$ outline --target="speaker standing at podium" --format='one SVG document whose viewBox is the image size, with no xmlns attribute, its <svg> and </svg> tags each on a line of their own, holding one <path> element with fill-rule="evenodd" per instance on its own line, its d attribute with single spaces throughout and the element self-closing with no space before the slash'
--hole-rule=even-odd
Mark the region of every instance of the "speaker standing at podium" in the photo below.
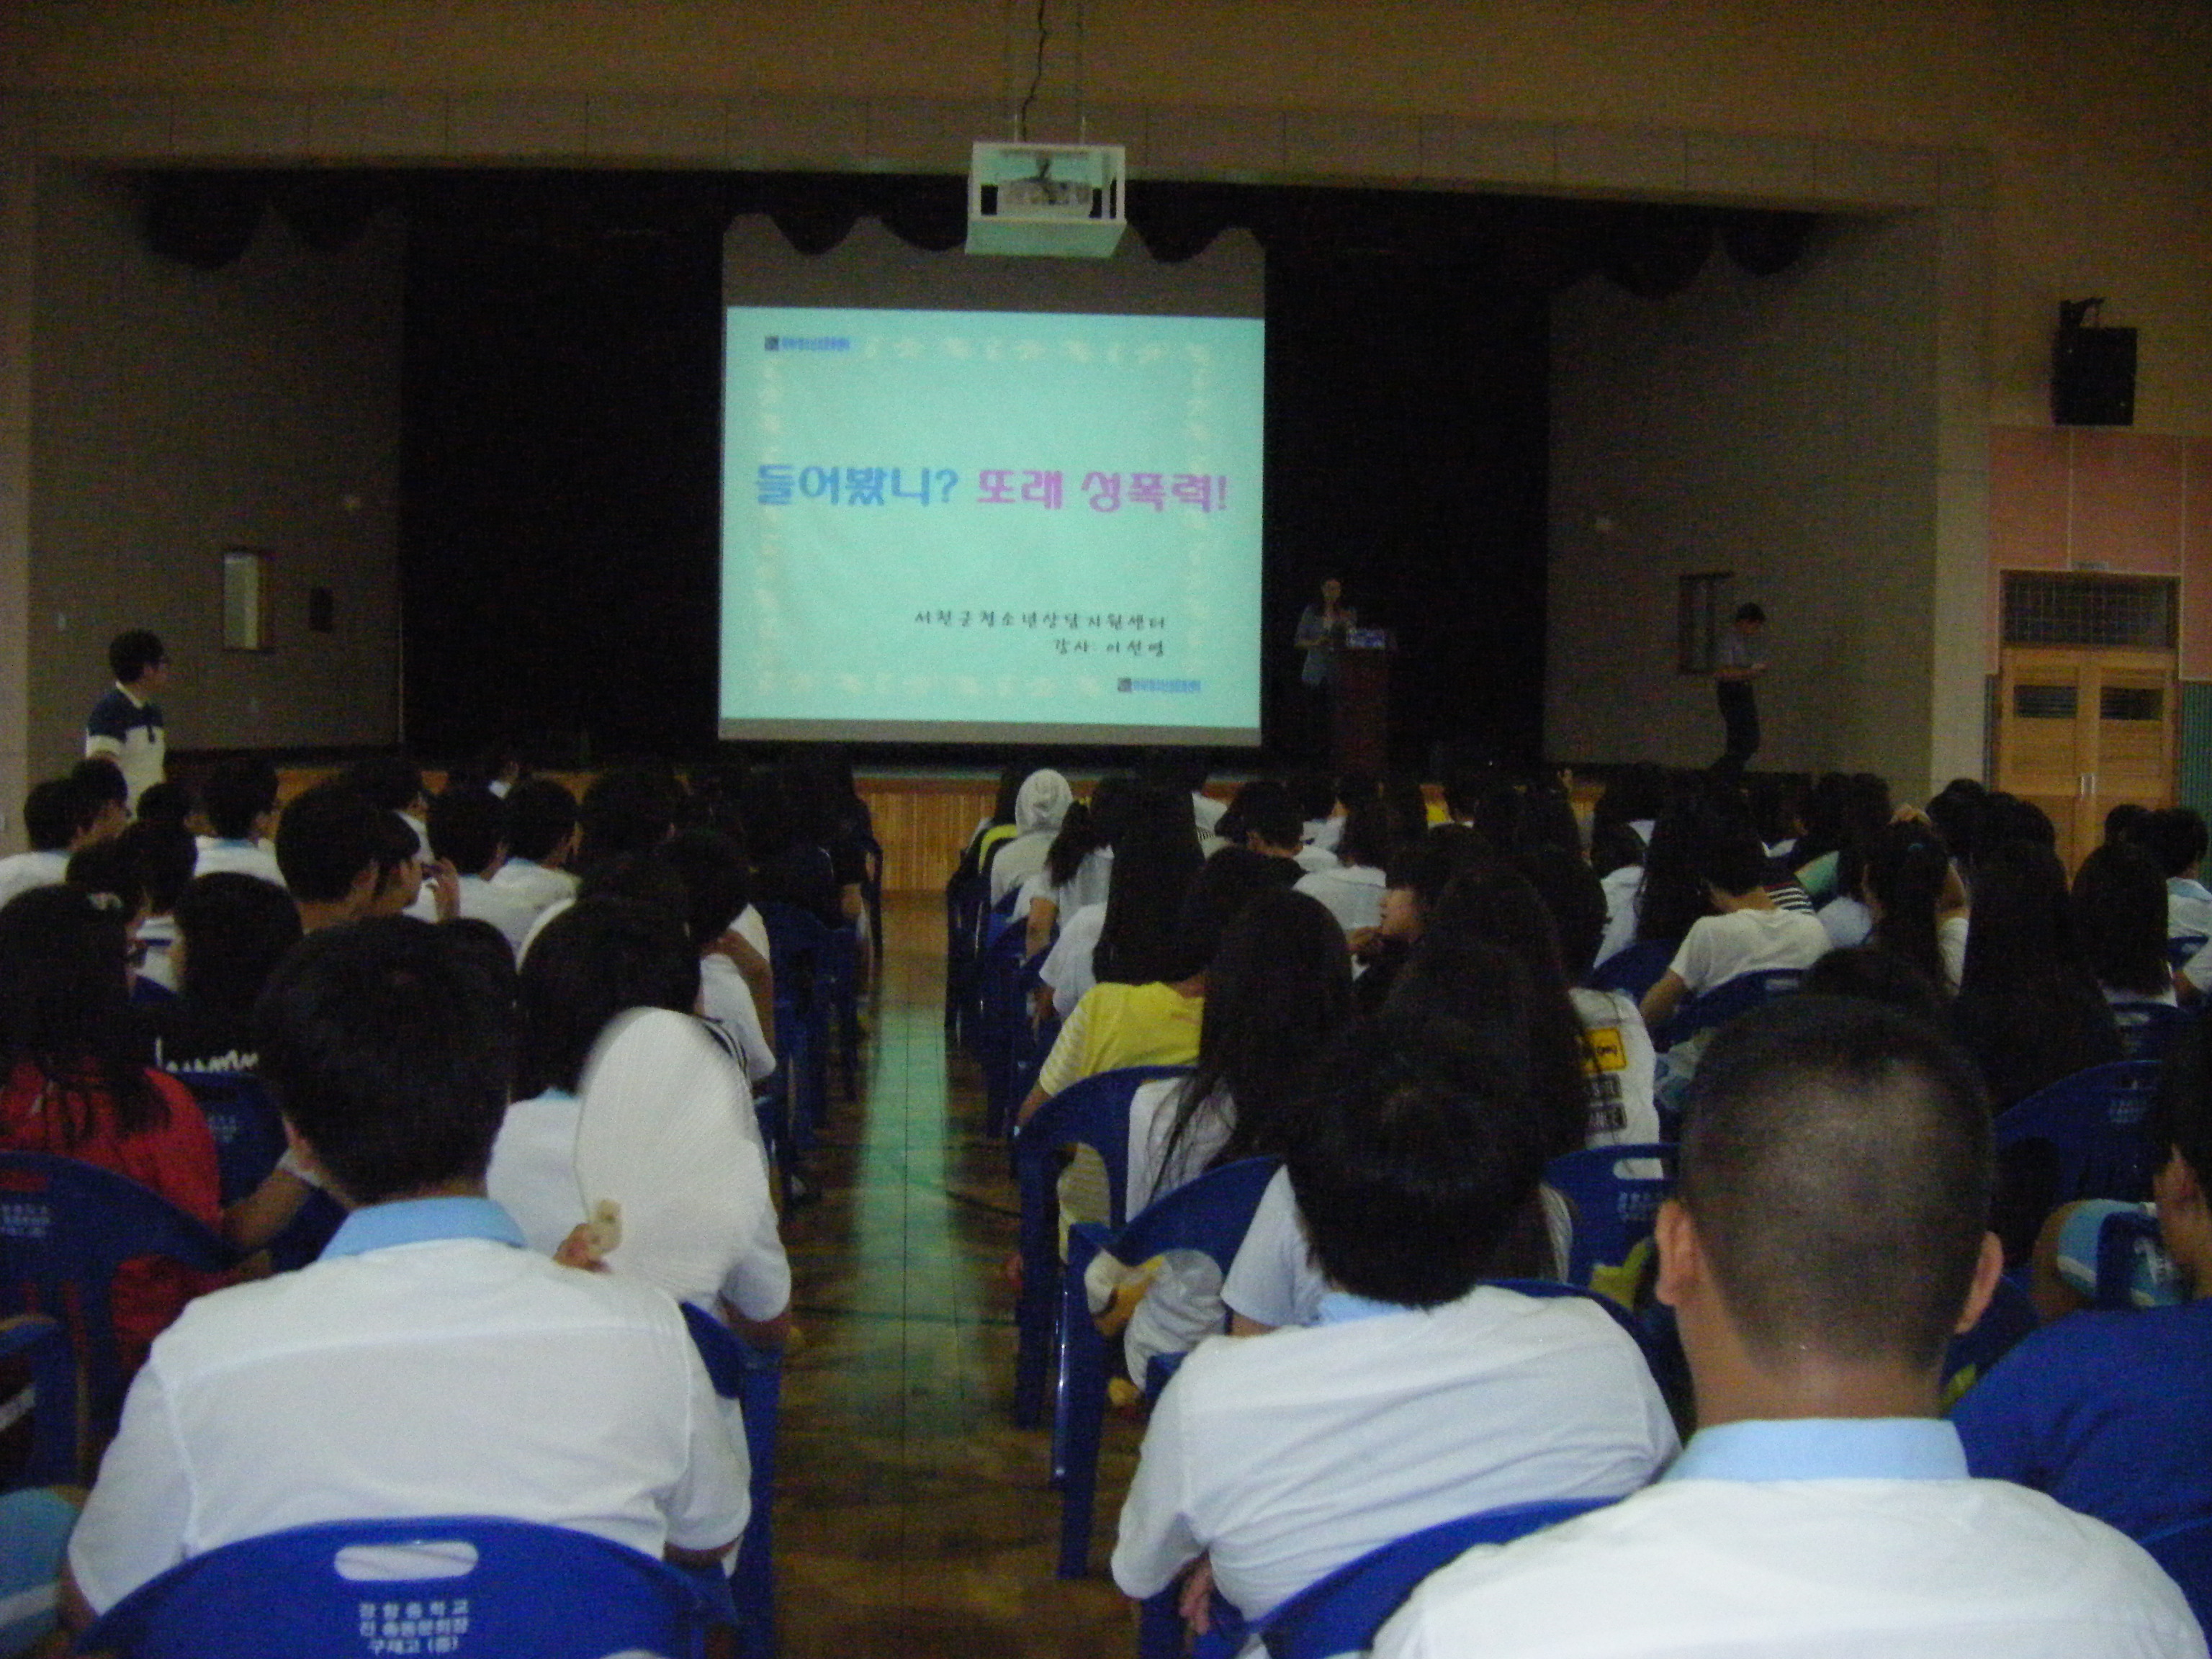
<svg viewBox="0 0 2212 1659">
<path fill-rule="evenodd" d="M 1356 611 L 1341 604 L 1342 585 L 1332 577 L 1322 582 L 1320 604 L 1309 604 L 1300 617 L 1295 643 L 1305 658 L 1300 673 L 1304 746 L 1310 754 L 1324 757 L 1328 753 L 1331 702 L 1340 654 L 1356 621 Z"/>
</svg>

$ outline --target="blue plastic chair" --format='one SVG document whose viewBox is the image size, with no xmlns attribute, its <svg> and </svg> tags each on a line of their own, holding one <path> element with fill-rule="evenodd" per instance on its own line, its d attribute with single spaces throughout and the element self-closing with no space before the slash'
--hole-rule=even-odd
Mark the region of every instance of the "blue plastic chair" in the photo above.
<svg viewBox="0 0 2212 1659">
<path fill-rule="evenodd" d="M 286 1144 L 281 1115 L 258 1079 L 249 1072 L 201 1072 L 176 1074 L 198 1103 L 216 1142 L 222 1202 L 228 1205 L 250 1195 L 273 1170 L 283 1156 Z"/>
<path fill-rule="evenodd" d="M 944 1024 L 949 1045 L 960 1046 L 966 1042 L 966 1019 L 972 994 L 976 932 L 980 914 L 989 896 L 987 878 L 957 872 L 947 881 L 945 894 L 946 924 L 946 970 L 944 1004 Z"/>
<path fill-rule="evenodd" d="M 1778 969 L 1740 975 L 1685 1001 L 1654 1037 L 1655 1046 L 1663 1051 L 1732 1020 L 1799 988 L 1803 977 L 1802 971 Z"/>
<path fill-rule="evenodd" d="M 624 1650 L 697 1659 L 717 1613 L 711 1596 L 687 1575 L 643 1553 L 580 1530 L 487 1516 L 338 1522 L 300 1527 L 229 1544 L 185 1561 L 125 1597 L 85 1632 L 82 1648 L 141 1659 L 356 1659 L 375 1653 L 454 1656 L 456 1659 L 599 1659 Z M 362 1575 L 358 1550 L 420 1548 L 422 1552 Z"/>
<path fill-rule="evenodd" d="M 1035 982 L 1032 966 L 1026 955 L 1026 926 L 1018 919 L 994 915 L 987 921 L 987 937 L 976 969 L 978 992 L 971 1049 L 984 1076 L 987 1131 L 996 1135 L 1006 1133 L 1027 1090 L 1021 1075 L 1031 1044 L 1027 988 Z"/>
<path fill-rule="evenodd" d="M 2212 1516 L 2179 1523 L 2137 1540 L 2181 1589 L 2201 1626 L 2212 1632 Z"/>
<path fill-rule="evenodd" d="M 1274 1158 L 1249 1158 L 1206 1171 L 1146 1208 L 1116 1233 L 1097 1224 L 1082 1223 L 1070 1231 L 1067 1263 L 1062 1277 L 1060 1361 L 1054 1412 L 1054 1473 L 1061 1489 L 1061 1525 L 1058 1575 L 1077 1578 L 1086 1574 L 1109 1367 L 1109 1346 L 1091 1317 L 1084 1278 L 1091 1260 L 1103 1250 L 1133 1267 L 1171 1249 L 1204 1254 L 1226 1274 L 1279 1163 Z"/>
<path fill-rule="evenodd" d="M 1984 1376 L 2011 1348 L 2037 1328 L 2039 1320 L 2028 1291 L 2011 1277 L 2001 1277 L 1983 1316 L 1971 1329 L 1954 1336 L 1948 1345 L 1942 1370 L 1942 1397 L 1947 1407 Z"/>
<path fill-rule="evenodd" d="M 126 1261 L 159 1256 L 203 1272 L 218 1272 L 232 1265 L 231 1253 L 218 1237 L 155 1193 L 117 1173 L 76 1160 L 37 1153 L 0 1152 L 0 1311 L 45 1311 L 67 1320 L 84 1367 L 90 1424 L 95 1441 L 112 1433 L 126 1386 L 112 1321 L 110 1293 L 118 1267 Z"/>
<path fill-rule="evenodd" d="M 1061 1280 L 1056 1182 L 1061 1152 L 1086 1145 L 1097 1153 L 1108 1174 L 1110 1225 L 1119 1228 L 1126 1218 L 1128 1114 L 1131 1097 L 1144 1082 L 1186 1073 L 1184 1066 L 1139 1066 L 1115 1069 L 1079 1080 L 1048 1101 L 1014 1133 L 1013 1162 L 1019 1194 L 1019 1246 L 1024 1279 L 1015 1308 L 1018 1335 L 1013 1416 L 1018 1426 L 1035 1426 L 1042 1417 L 1046 1371 L 1054 1345 Z"/>
<path fill-rule="evenodd" d="M 22 1466 L 7 1484 L 6 1490 L 76 1483 L 88 1473 L 78 1441 L 76 1360 L 64 1330 L 55 1320 L 40 1316 L 24 1316 L 0 1322 L 0 1362 L 26 1365 L 31 1393 L 31 1441 Z"/>
<path fill-rule="evenodd" d="M 2161 1060 L 2171 1044 L 2194 1017 L 2189 1012 L 2171 1003 L 2145 1000 L 2130 1000 L 2112 1003 L 2111 1009 L 2121 1038 L 2124 1057 L 2129 1060 Z"/>
<path fill-rule="evenodd" d="M 1544 1181 L 1565 1199 L 1574 1214 L 1565 1279 L 1573 1285 L 1587 1288 L 1598 1267 L 1625 1266 L 1637 1246 L 1650 1237 L 1659 1204 L 1671 1188 L 1674 1147 L 1655 1143 L 1584 1149 L 1554 1158 L 1547 1166 Z M 1657 1178 L 1633 1173 L 1627 1164 L 1656 1161 L 1666 1173 Z"/>
<path fill-rule="evenodd" d="M 1383 1624 L 1402 1606 L 1422 1580 L 1474 1547 L 1505 1543 L 1619 1501 L 1614 1498 L 1548 1501 L 1505 1506 L 1431 1527 L 1392 1542 L 1339 1568 L 1279 1606 L 1247 1633 L 1258 1635 L 1273 1659 L 1333 1659 L 1333 1656 L 1367 1650 Z"/>
<path fill-rule="evenodd" d="M 769 935 L 771 965 L 777 988 L 779 1037 L 787 996 L 809 1032 L 818 1103 L 827 1109 L 828 1061 L 833 1049 L 848 1098 L 857 1098 L 859 1036 L 857 1003 L 858 939 L 851 928 L 826 927 L 818 917 L 797 906 L 765 901 L 757 904 Z"/>
<path fill-rule="evenodd" d="M 747 1659 L 769 1659 L 775 1651 L 773 1517 L 782 1371 L 781 1355 L 754 1350 L 713 1315 L 687 1303 L 682 1307 L 687 1326 L 718 1396 L 737 1401 L 744 1425 L 750 1464 L 750 1514 L 731 1576 L 739 1649 Z"/>
<path fill-rule="evenodd" d="M 1596 966 L 1587 983 L 1595 990 L 1624 992 L 1639 1001 L 1667 971 L 1680 947 L 1680 940 L 1648 940 L 1634 942 Z"/>
<path fill-rule="evenodd" d="M 2142 1132 L 2142 1122 L 2156 1088 L 2160 1063 L 2145 1060 L 2112 1062 L 2085 1069 L 2019 1102 L 1996 1116 L 1993 1132 L 1999 1152 L 2034 1143 L 2047 1145 L 2055 1155 L 2055 1189 L 2039 1196 L 2041 1210 L 2082 1198 L 2109 1198 L 2136 1201 L 2148 1196 L 2155 1154 Z"/>
</svg>

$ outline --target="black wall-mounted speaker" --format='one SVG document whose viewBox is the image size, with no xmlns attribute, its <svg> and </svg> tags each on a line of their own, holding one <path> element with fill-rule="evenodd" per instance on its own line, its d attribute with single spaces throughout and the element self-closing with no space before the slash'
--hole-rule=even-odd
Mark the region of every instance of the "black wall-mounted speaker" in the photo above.
<svg viewBox="0 0 2212 1659">
<path fill-rule="evenodd" d="M 2053 421 L 2059 425 L 2132 425 L 2136 368 L 2136 331 L 2130 327 L 2061 327 L 2057 333 L 2053 357 L 2051 394 Z"/>
</svg>

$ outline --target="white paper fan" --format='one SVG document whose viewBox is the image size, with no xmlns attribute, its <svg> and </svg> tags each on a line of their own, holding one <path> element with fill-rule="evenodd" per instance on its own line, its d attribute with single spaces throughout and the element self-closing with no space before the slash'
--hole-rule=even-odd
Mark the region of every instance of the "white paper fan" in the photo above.
<svg viewBox="0 0 2212 1659">
<path fill-rule="evenodd" d="M 740 1114 L 751 1110 L 725 1051 L 696 1020 L 670 1011 L 638 1008 L 611 1020 L 596 1044 L 582 1079 L 574 1165 L 586 1216 L 609 1200 L 618 1206 L 620 1243 L 605 1259 L 611 1270 L 646 1279 L 684 1300 L 711 1297 L 759 1224 L 752 1210 L 767 1197 L 758 1149 L 745 1134 Z"/>
</svg>

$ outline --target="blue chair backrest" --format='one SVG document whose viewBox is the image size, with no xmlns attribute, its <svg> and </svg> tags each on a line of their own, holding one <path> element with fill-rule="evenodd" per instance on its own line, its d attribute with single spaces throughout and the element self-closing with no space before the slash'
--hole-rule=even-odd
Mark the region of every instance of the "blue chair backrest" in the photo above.
<svg viewBox="0 0 2212 1659">
<path fill-rule="evenodd" d="M 2142 1546 L 2181 1589 L 2198 1621 L 2209 1632 L 2212 1632 L 2212 1516 L 2177 1524 L 2139 1540 Z"/>
<path fill-rule="evenodd" d="M 112 1171 L 76 1160 L 39 1153 L 0 1152 L 0 1310 L 70 1312 L 85 1366 L 94 1428 L 110 1425 L 119 1409 L 125 1384 L 112 1323 L 110 1293 L 117 1269 L 123 1262 L 161 1256 L 204 1272 L 219 1272 L 231 1264 L 230 1253 L 219 1237 L 149 1188 Z"/>
<path fill-rule="evenodd" d="M 1658 1048 L 1666 1048 L 1705 1031 L 1715 1028 L 1798 988 L 1804 976 L 1801 970 L 1775 969 L 1739 975 L 1683 1003 L 1660 1033 L 1654 1034 Z"/>
<path fill-rule="evenodd" d="M 711 1599 L 691 1578 L 645 1553 L 575 1529 L 486 1516 L 321 1522 L 231 1543 L 183 1562 L 123 1599 L 86 1632 L 88 1650 L 119 1652 L 129 1659 L 361 1659 L 374 1654 L 451 1655 L 457 1659 L 599 1659 L 626 1650 L 665 1656 L 701 1656 L 714 1611 Z"/>
<path fill-rule="evenodd" d="M 1333 1571 L 1282 1604 L 1255 1627 L 1272 1659 L 1323 1659 L 1370 1649 L 1376 1632 L 1425 1577 L 1475 1546 L 1504 1543 L 1608 1504 L 1618 1499 L 1578 1499 L 1514 1504 L 1438 1524 L 1384 1546 Z"/>
<path fill-rule="evenodd" d="M 774 1628 L 773 1517 L 782 1370 L 781 1355 L 754 1351 L 717 1318 L 687 1302 L 682 1305 L 685 1322 L 718 1397 L 737 1402 L 742 1417 L 750 1464 L 749 1491 L 750 1514 L 731 1577 L 741 1650 L 748 1659 L 767 1659 L 775 1652 Z"/>
<path fill-rule="evenodd" d="M 2148 1195 L 2154 1155 L 2141 1127 L 2156 1085 L 2160 1066 L 2153 1060 L 2124 1060 L 2087 1068 L 2023 1099 L 1997 1115 L 1993 1128 L 2000 1149 L 2034 1142 L 2048 1143 L 2057 1155 L 2057 1184 L 2048 1200 L 2053 1204 L 2094 1197 L 2138 1200 Z"/>
<path fill-rule="evenodd" d="M 1079 1080 L 1044 1103 L 1015 1135 L 1014 1161 L 1022 1198 L 1025 1255 L 1034 1210 L 1048 1241 L 1056 1232 L 1052 1200 L 1059 1151 L 1085 1145 L 1097 1152 L 1107 1172 L 1110 1198 L 1110 1224 L 1119 1226 L 1127 1215 L 1127 1127 L 1131 1100 L 1137 1088 L 1151 1080 L 1187 1074 L 1188 1066 L 1151 1066 L 1118 1068 Z"/>
<path fill-rule="evenodd" d="M 2130 1000 L 2112 1003 L 2112 1012 L 2121 1038 L 2125 1059 L 2151 1060 L 2162 1060 L 2168 1047 L 2193 1017 L 2172 1003 L 2145 1000 Z"/>
<path fill-rule="evenodd" d="M 2169 938 L 2166 946 L 2167 961 L 2171 968 L 2178 970 L 2185 967 L 2208 943 L 2207 936 L 2200 934 L 2185 934 Z"/>
<path fill-rule="evenodd" d="M 76 1483 L 88 1472 L 80 1468 L 76 1401 L 76 1364 L 64 1330 L 53 1318 L 25 1315 L 0 1325 L 0 1362 L 25 1365 L 32 1394 L 29 1442 L 23 1463 L 4 1486 L 6 1490 Z M 0 1409 L 13 1413 L 11 1403 L 0 1400 Z"/>
<path fill-rule="evenodd" d="M 1639 1001 L 1667 971 L 1680 947 L 1680 940 L 1647 940 L 1633 942 L 1597 966 L 1587 981 L 1592 989 L 1625 992 Z"/>
<path fill-rule="evenodd" d="M 1105 1244 L 1120 1260 L 1134 1266 L 1169 1250 L 1187 1250 L 1204 1255 L 1224 1270 L 1233 1262 L 1260 1201 L 1280 1161 L 1272 1158 L 1249 1158 L 1206 1170 L 1144 1208 Z"/>
<path fill-rule="evenodd" d="M 199 1072 L 177 1074 L 200 1107 L 216 1142 L 222 1202 L 228 1205 L 251 1194 L 276 1167 L 286 1147 L 281 1115 L 258 1077 L 248 1072 Z"/>
<path fill-rule="evenodd" d="M 1624 1264 L 1638 1243 L 1650 1236 L 1659 1205 L 1670 1188 L 1674 1148 L 1660 1144 L 1640 1144 L 1581 1150 L 1552 1160 L 1547 1166 L 1544 1180 L 1566 1200 L 1575 1217 L 1565 1278 L 1575 1285 L 1587 1285 L 1595 1267 Z M 1656 1163 L 1666 1173 L 1656 1177 L 1635 1172 L 1628 1165 L 1647 1160 Z"/>
<path fill-rule="evenodd" d="M 1942 1370 L 1942 1395 L 1946 1408 L 1989 1373 L 2009 1349 L 2036 1329 L 2039 1320 L 2030 1294 L 2021 1284 L 2009 1277 L 2001 1277 L 1983 1314 L 1972 1328 L 1954 1336 L 1948 1344 Z"/>
</svg>

